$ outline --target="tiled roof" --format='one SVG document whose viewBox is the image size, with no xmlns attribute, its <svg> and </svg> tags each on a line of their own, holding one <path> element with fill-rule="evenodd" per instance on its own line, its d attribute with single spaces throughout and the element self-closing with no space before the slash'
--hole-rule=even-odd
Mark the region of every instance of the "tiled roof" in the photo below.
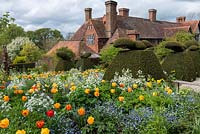
<svg viewBox="0 0 200 134">
<path fill-rule="evenodd" d="M 57 49 L 65 47 L 70 48 L 68 49 L 72 50 L 72 51 L 75 55 L 77 60 L 81 55 L 81 54 L 85 53 L 89 53 L 88 52 L 93 54 L 95 53 L 92 49 L 85 45 L 84 44 L 83 46 L 81 41 L 61 41 L 57 43 L 47 54 L 48 55 L 50 55 L 56 52 Z"/>
<path fill-rule="evenodd" d="M 187 25 L 191 26 L 192 31 L 194 34 L 197 30 L 199 26 L 199 20 L 193 20 L 189 21 L 183 22 L 179 25 L 185 26 L 189 26 Z"/>
<path fill-rule="evenodd" d="M 72 38 L 71 39 L 71 40 L 76 41 L 82 41 L 84 39 L 84 35 L 87 29 L 88 25 L 88 23 L 84 23 L 76 32 Z"/>
<path fill-rule="evenodd" d="M 80 57 L 80 46 L 81 42 L 79 41 L 61 41 L 57 43 L 47 54 L 48 55 L 50 55 L 56 52 L 57 49 L 61 48 L 66 47 L 72 50 L 72 52 L 74 52 L 76 57 L 78 57 L 76 58 Z"/>
<path fill-rule="evenodd" d="M 92 23 L 96 32 L 97 32 L 98 38 L 106 38 L 106 32 L 105 27 L 102 21 L 98 20 L 92 20 Z"/>
<path fill-rule="evenodd" d="M 189 26 L 180 26 L 178 27 L 174 27 L 164 28 L 164 33 L 165 37 L 169 37 L 173 36 L 178 32 L 180 31 L 191 32 L 191 27 Z"/>
</svg>

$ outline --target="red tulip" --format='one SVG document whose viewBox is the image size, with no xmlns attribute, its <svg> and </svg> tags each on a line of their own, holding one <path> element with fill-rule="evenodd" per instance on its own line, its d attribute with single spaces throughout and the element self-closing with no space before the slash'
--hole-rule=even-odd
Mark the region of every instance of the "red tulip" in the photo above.
<svg viewBox="0 0 200 134">
<path fill-rule="evenodd" d="M 54 110 L 50 110 L 46 112 L 46 115 L 49 117 L 53 117 L 54 115 Z"/>
<path fill-rule="evenodd" d="M 36 122 L 37 129 L 38 128 L 43 128 L 44 124 L 45 124 L 44 120 L 40 120 Z"/>
</svg>

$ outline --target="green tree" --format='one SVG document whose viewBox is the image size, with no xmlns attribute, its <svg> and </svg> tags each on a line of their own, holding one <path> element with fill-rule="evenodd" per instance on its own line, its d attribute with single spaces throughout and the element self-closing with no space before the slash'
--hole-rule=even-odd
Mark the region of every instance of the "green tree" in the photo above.
<svg viewBox="0 0 200 134">
<path fill-rule="evenodd" d="M 11 17 L 10 16 L 9 12 L 7 12 L 3 15 L 4 16 L 0 18 L 0 45 L 5 45 L 9 44 L 12 40 L 13 39 L 15 39 L 17 37 L 24 36 L 25 34 L 24 29 L 21 27 L 15 24 L 14 25 L 14 21 L 15 19 Z"/>
<path fill-rule="evenodd" d="M 120 48 L 116 48 L 112 45 L 110 45 L 107 47 L 102 49 L 100 53 L 101 57 L 100 58 L 103 64 L 104 63 L 106 66 L 109 65 L 118 53 L 121 49 Z"/>
<path fill-rule="evenodd" d="M 40 59 L 40 58 L 42 54 L 42 52 L 36 45 L 32 44 L 25 44 L 22 48 L 22 49 L 19 54 L 21 56 L 25 56 L 26 58 L 25 62 L 35 62 Z"/>
<path fill-rule="evenodd" d="M 39 48 L 43 49 L 48 50 L 59 41 L 64 39 L 60 31 L 56 30 L 53 30 L 49 28 L 42 28 L 40 29 L 39 29 L 35 31 L 29 31 L 28 30 L 27 35 L 31 41 L 33 41 Z"/>
</svg>

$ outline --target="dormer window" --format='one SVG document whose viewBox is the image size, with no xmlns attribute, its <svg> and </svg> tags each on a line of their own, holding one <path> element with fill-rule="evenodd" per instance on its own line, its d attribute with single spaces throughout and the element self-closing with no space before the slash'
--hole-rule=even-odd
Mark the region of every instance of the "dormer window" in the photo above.
<svg viewBox="0 0 200 134">
<path fill-rule="evenodd" d="M 90 45 L 94 45 L 94 37 L 95 39 L 94 34 L 90 35 L 88 35 L 87 38 L 87 44 Z"/>
</svg>

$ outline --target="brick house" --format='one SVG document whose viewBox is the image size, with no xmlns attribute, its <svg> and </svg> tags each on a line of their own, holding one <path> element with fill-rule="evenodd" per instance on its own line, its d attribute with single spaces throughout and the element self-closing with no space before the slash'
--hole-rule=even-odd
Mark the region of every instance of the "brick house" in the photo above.
<svg viewBox="0 0 200 134">
<path fill-rule="evenodd" d="M 183 17 L 177 17 L 175 22 L 161 21 L 156 19 L 157 9 L 148 9 L 149 18 L 141 18 L 129 16 L 129 9 L 125 8 L 119 8 L 117 13 L 117 2 L 110 0 L 105 2 L 106 10 L 106 14 L 99 18 L 92 18 L 92 8 L 85 8 L 85 21 L 82 25 L 76 32 L 70 41 L 62 41 L 53 47 L 48 53 L 49 54 L 53 53 L 57 49 L 61 47 L 69 47 L 76 55 L 78 59 L 83 52 L 89 52 L 98 54 L 103 47 L 107 44 L 108 45 L 113 42 L 117 39 L 122 37 L 129 38 L 133 40 L 147 40 L 155 44 L 158 43 L 167 37 L 173 36 L 176 32 L 183 31 L 189 32 L 195 34 L 196 39 L 199 40 L 199 20 L 186 21 L 186 17 L 182 16 Z M 74 44 L 77 45 L 70 46 Z"/>
</svg>

